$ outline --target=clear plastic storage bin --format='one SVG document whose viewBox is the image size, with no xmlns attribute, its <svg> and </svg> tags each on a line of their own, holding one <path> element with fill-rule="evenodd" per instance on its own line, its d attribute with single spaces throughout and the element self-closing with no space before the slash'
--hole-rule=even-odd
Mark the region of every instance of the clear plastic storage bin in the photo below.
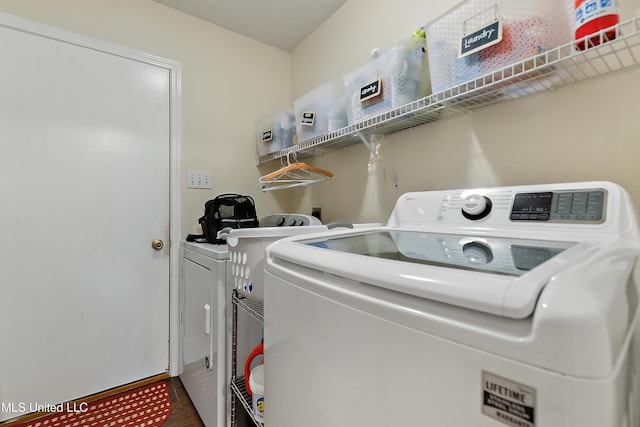
<svg viewBox="0 0 640 427">
<path fill-rule="evenodd" d="M 572 26 L 573 2 L 566 0 L 467 0 L 425 26 L 426 33 L 432 90 L 436 93 L 480 77 L 550 49 L 555 48 L 572 40 Z M 461 57 L 462 37 L 477 34 L 482 38 L 482 30 L 498 20 L 502 23 L 502 39 L 497 43 Z"/>
<path fill-rule="evenodd" d="M 407 104 L 430 94 L 429 73 L 427 57 L 425 50 L 425 39 L 421 37 L 410 37 L 379 53 L 379 55 L 343 77 L 345 87 L 348 124 L 352 125 L 364 120 Z"/>
<path fill-rule="evenodd" d="M 295 122 L 295 114 L 290 110 L 275 114 L 258 121 L 255 126 L 256 130 L 256 139 L 258 156 L 263 156 L 291 147 L 294 143 L 296 133 Z"/>
<path fill-rule="evenodd" d="M 342 80 L 333 80 L 325 83 L 301 97 L 294 102 L 294 106 L 296 125 L 296 130 L 299 142 L 302 142 L 337 130 L 347 126 L 347 116 L 346 112 L 344 84 Z"/>
</svg>

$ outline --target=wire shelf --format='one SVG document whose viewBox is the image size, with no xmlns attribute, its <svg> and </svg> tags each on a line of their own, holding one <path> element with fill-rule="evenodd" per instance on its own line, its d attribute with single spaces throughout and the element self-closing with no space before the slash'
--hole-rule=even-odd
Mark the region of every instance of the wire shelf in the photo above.
<svg viewBox="0 0 640 427">
<path fill-rule="evenodd" d="M 529 95 L 618 71 L 632 68 L 640 65 L 640 16 L 615 26 L 616 38 L 608 41 L 606 34 L 612 29 L 606 29 L 597 34 L 552 49 L 483 76 L 355 124 L 301 143 L 292 147 L 258 158 L 258 164 L 295 154 L 300 158 L 315 155 L 318 150 L 330 150 L 360 142 L 358 133 L 371 134 L 389 134 L 442 119 L 462 114 L 486 106 L 507 100 Z M 585 50 L 578 50 L 576 46 L 595 36 L 598 40 L 598 45 Z"/>
<path fill-rule="evenodd" d="M 241 403 L 244 408 L 257 427 L 263 427 L 263 423 L 257 420 L 253 414 L 253 410 L 251 402 L 251 397 L 247 392 L 245 383 L 244 376 L 242 376 L 231 382 L 231 386 L 230 387 L 232 392 L 235 396 L 237 400 Z"/>
<path fill-rule="evenodd" d="M 237 376 L 237 309 L 243 310 L 262 324 L 264 323 L 263 306 L 261 302 L 250 299 L 243 295 L 239 295 L 238 291 L 234 289 L 232 293 L 233 314 L 232 341 L 232 367 L 230 389 L 232 394 L 231 409 L 231 426 L 234 427 L 238 425 L 236 417 L 237 417 L 236 404 L 238 401 L 243 406 L 246 412 L 256 425 L 258 427 L 263 427 L 263 424 L 257 420 L 253 413 L 253 409 L 251 403 L 251 397 L 247 391 L 244 376 Z"/>
<path fill-rule="evenodd" d="M 253 300 L 244 296 L 236 294 L 238 293 L 233 291 L 232 298 L 232 302 L 236 304 L 240 307 L 255 319 L 262 324 L 264 323 L 263 305 L 261 302 Z"/>
</svg>

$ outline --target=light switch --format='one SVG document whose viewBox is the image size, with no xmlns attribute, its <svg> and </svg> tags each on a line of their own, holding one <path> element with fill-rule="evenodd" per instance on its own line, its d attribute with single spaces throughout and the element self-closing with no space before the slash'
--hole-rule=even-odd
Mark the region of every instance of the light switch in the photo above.
<svg viewBox="0 0 640 427">
<path fill-rule="evenodd" d="M 211 172 L 207 172 L 187 171 L 187 188 L 210 189 L 212 188 L 212 176 Z"/>
</svg>

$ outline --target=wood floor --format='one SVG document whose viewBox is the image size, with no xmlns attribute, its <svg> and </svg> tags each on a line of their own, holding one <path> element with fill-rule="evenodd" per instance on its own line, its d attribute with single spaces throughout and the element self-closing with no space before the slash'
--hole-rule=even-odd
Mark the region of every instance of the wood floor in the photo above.
<svg viewBox="0 0 640 427">
<path fill-rule="evenodd" d="M 177 377 L 173 377 L 166 380 L 169 390 L 172 405 L 172 409 L 170 417 L 161 427 L 205 427 L 199 416 L 179 378 Z"/>
</svg>

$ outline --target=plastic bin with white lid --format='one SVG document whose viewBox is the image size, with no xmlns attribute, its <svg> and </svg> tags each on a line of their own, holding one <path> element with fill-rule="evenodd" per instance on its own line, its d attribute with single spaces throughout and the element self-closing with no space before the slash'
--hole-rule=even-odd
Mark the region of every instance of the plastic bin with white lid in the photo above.
<svg viewBox="0 0 640 427">
<path fill-rule="evenodd" d="M 265 407 L 264 390 L 264 365 L 261 364 L 253 368 L 250 375 L 250 385 L 252 392 L 252 405 L 255 418 L 260 422 L 264 422 L 264 411 Z"/>
</svg>

